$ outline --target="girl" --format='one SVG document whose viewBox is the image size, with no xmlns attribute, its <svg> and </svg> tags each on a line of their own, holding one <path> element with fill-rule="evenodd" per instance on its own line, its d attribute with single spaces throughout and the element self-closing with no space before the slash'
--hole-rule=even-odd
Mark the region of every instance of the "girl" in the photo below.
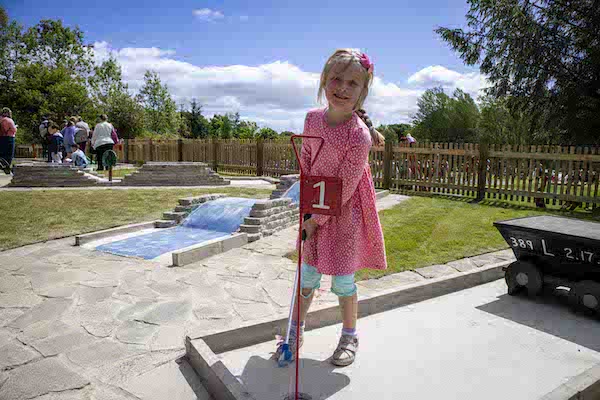
<svg viewBox="0 0 600 400">
<path fill-rule="evenodd" d="M 333 365 L 346 366 L 354 363 L 359 343 L 356 329 L 357 311 L 357 288 L 354 277 L 356 271 L 363 268 L 386 269 L 387 265 L 382 231 L 376 208 L 376 197 L 368 159 L 371 144 L 383 144 L 383 136 L 373 128 L 362 107 L 373 79 L 373 65 L 365 54 L 351 49 L 339 49 L 327 60 L 321 75 L 318 96 L 319 100 L 325 95 L 329 107 L 309 111 L 305 119 L 304 134 L 323 137 L 324 143 L 318 159 L 314 160 L 320 141 L 315 139 L 305 139 L 302 146 L 301 161 L 306 174 L 338 177 L 342 178 L 342 211 L 340 216 L 312 215 L 303 225 L 306 232 L 302 264 L 300 314 L 293 317 L 290 344 L 290 349 L 296 350 L 296 327 L 300 324 L 300 347 L 303 342 L 304 322 L 314 294 L 314 290 L 319 288 L 322 274 L 333 275 L 331 291 L 338 296 L 343 322 L 341 337 L 331 359 Z M 279 359 L 282 347 L 280 342 L 272 359 Z"/>
</svg>

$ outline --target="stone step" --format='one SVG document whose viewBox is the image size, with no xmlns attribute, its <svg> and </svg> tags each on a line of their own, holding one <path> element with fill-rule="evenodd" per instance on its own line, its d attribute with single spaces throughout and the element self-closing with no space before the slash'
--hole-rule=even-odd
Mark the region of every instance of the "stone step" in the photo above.
<svg viewBox="0 0 600 400">
<path fill-rule="evenodd" d="M 168 220 L 173 220 L 179 223 L 189 214 L 185 212 L 164 212 L 163 215 L 163 219 Z"/>
<path fill-rule="evenodd" d="M 249 243 L 252 242 L 259 240 L 262 236 L 262 234 L 260 233 L 256 233 L 254 234 L 247 234 L 247 239 Z"/>
<path fill-rule="evenodd" d="M 250 233 L 259 233 L 261 230 L 261 225 L 249 225 L 241 224 L 239 228 L 241 232 Z"/>
<path fill-rule="evenodd" d="M 173 220 L 156 220 L 154 224 L 155 228 L 168 228 L 173 227 L 177 225 L 177 222 Z"/>
<path fill-rule="evenodd" d="M 184 212 L 189 214 L 199 206 L 199 204 L 193 204 L 195 205 L 183 206 L 179 205 L 175 207 L 174 211 L 177 212 Z"/>
<path fill-rule="evenodd" d="M 194 204 L 199 204 L 203 203 L 207 201 L 214 200 L 219 198 L 226 197 L 226 195 L 224 194 L 219 193 L 215 194 L 211 194 L 199 196 L 192 197 L 182 198 L 178 200 L 179 204 L 183 206 L 186 206 Z"/>
</svg>

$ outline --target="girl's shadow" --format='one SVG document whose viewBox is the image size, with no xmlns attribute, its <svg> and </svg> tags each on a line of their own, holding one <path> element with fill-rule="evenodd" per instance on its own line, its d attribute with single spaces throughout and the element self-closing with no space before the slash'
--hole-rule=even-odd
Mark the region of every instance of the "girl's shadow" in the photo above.
<svg viewBox="0 0 600 400">
<path fill-rule="evenodd" d="M 238 379 L 242 381 L 248 391 L 254 398 L 262 400 L 281 400 L 295 389 L 295 362 L 287 367 L 280 368 L 275 361 L 256 356 L 252 356 L 248 361 L 242 374 Z M 328 361 L 321 361 L 302 358 L 300 362 L 300 378 L 299 391 L 310 395 L 313 400 L 327 399 L 351 383 L 349 377 L 343 374 L 334 372 L 337 368 Z"/>
</svg>

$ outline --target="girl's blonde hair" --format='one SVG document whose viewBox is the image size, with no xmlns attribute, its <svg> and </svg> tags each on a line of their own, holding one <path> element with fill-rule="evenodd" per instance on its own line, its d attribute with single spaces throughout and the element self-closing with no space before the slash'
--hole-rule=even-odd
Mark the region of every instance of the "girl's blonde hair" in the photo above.
<svg viewBox="0 0 600 400">
<path fill-rule="evenodd" d="M 358 100 L 354 107 L 355 111 L 363 108 L 363 105 L 368 95 L 369 89 L 373 81 L 373 74 L 366 69 L 360 62 L 360 58 L 362 54 L 359 50 L 346 48 L 348 49 L 338 49 L 330 56 L 325 65 L 320 77 L 320 83 L 318 91 L 318 99 L 319 103 L 322 103 L 323 96 L 328 79 L 333 67 L 340 64 L 344 66 L 342 70 L 344 70 L 353 63 L 361 67 L 364 74 L 364 86 Z"/>
</svg>

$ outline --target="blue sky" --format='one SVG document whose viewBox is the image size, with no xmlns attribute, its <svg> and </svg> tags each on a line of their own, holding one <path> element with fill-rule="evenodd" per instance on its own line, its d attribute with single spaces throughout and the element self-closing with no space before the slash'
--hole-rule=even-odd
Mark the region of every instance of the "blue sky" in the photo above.
<svg viewBox="0 0 600 400">
<path fill-rule="evenodd" d="M 122 1 L 108 0 L 101 2 L 55 0 L 51 2 L 35 0 L 9 0 L 4 2 L 10 17 L 29 27 L 44 18 L 60 19 L 68 26 L 79 26 L 85 33 L 86 42 L 97 44 L 99 62 L 111 51 L 124 66 L 124 76 L 134 91 L 140 85 L 144 68 L 153 67 L 171 88 L 177 101 L 184 104 L 191 97 L 200 97 L 208 114 L 212 112 L 238 111 L 245 117 L 282 129 L 297 125 L 307 107 L 313 105 L 316 94 L 315 79 L 327 57 L 338 47 L 351 47 L 363 49 L 374 60 L 377 79 L 367 103 L 377 107 L 372 112 L 377 120 L 390 123 L 409 120 L 419 94 L 426 88 L 441 84 L 451 90 L 458 86 L 476 95 L 483 79 L 476 68 L 464 66 L 462 62 L 433 31 L 438 26 L 462 27 L 467 9 L 466 0 L 444 0 L 322 1 L 310 0 L 290 2 L 257 0 L 251 1 Z M 285 83 L 278 86 L 265 76 L 283 76 Z M 301 94 L 302 101 L 284 98 Z M 258 99 L 253 99 L 249 92 L 255 92 Z"/>
</svg>

